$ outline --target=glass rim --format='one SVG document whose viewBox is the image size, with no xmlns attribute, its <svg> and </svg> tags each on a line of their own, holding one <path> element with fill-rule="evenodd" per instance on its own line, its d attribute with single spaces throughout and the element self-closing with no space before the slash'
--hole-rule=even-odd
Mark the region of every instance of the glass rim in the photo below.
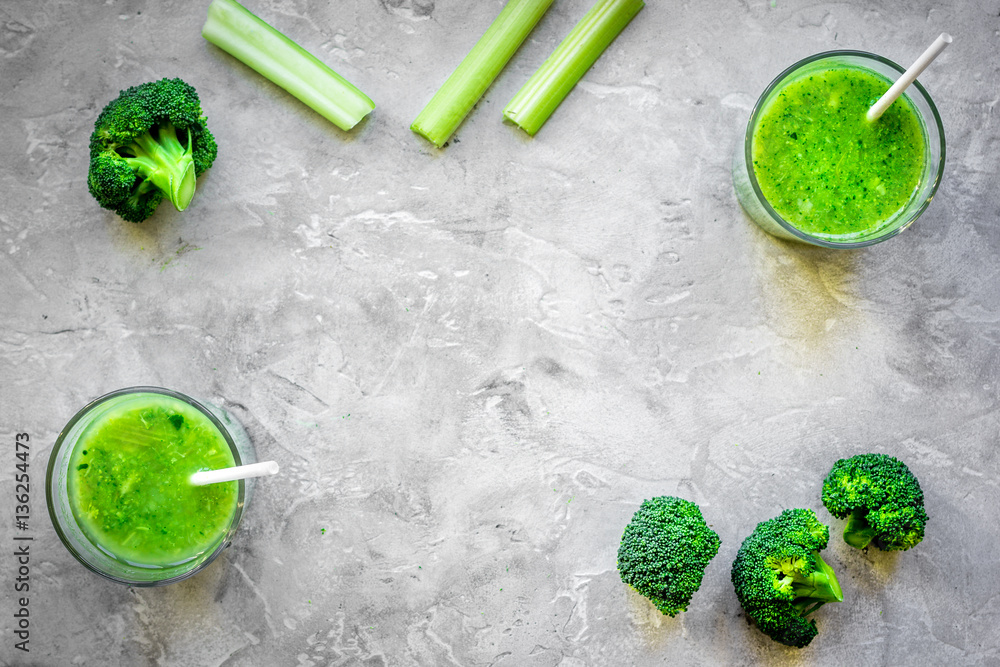
<svg viewBox="0 0 1000 667">
<path fill-rule="evenodd" d="M 915 88 L 928 106 L 937 129 L 940 143 L 940 157 L 937 171 L 934 175 L 926 197 L 919 207 L 911 212 L 909 219 L 885 233 L 874 238 L 852 241 L 836 241 L 803 232 L 786 220 L 774 209 L 761 190 L 753 168 L 752 149 L 753 132 L 765 101 L 774 90 L 789 76 L 799 69 L 811 63 L 826 59 L 840 57 L 854 57 L 878 61 L 903 75 L 905 68 L 882 56 L 861 50 L 830 50 L 817 53 L 797 61 L 779 73 L 767 86 L 754 104 L 744 136 L 744 160 L 751 188 L 769 217 L 791 235 L 804 242 L 828 248 L 849 249 L 870 246 L 896 236 L 915 222 L 926 209 L 935 195 L 943 176 L 946 150 L 944 128 L 938 111 L 930 95 L 919 81 L 915 80 L 903 94 L 908 95 L 911 88 Z"/>
<path fill-rule="evenodd" d="M 91 563 L 73 547 L 62 528 L 56 515 L 53 485 L 57 455 L 63 446 L 66 438 L 76 424 L 92 410 L 108 400 L 123 395 L 147 393 L 165 395 L 186 403 L 206 416 L 223 436 L 238 466 L 242 463 L 242 458 L 230 433 L 214 413 L 199 401 L 183 393 L 160 387 L 140 385 L 119 389 L 100 396 L 92 400 L 74 414 L 61 430 L 50 452 L 46 472 L 45 490 L 48 513 L 57 535 L 64 546 L 84 567 L 106 579 L 126 585 L 140 587 L 153 587 L 174 583 L 194 575 L 216 559 L 228 545 L 235 528 L 241 518 L 245 501 L 245 480 L 238 480 L 238 495 L 233 517 L 223 537 L 210 555 L 189 571 L 165 579 L 149 580 L 126 579 L 104 571 Z"/>
</svg>

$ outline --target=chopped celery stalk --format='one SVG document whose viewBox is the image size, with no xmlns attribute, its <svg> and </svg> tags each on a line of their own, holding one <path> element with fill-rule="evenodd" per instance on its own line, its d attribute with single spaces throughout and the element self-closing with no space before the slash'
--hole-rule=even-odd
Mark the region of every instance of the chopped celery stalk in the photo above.
<svg viewBox="0 0 1000 667">
<path fill-rule="evenodd" d="M 213 0 L 209 6 L 207 19 L 201 32 L 205 39 L 233 56 L 294 96 L 343 130 L 348 131 L 376 107 L 374 103 L 357 88 L 307 51 L 260 19 L 234 0 Z"/>
<path fill-rule="evenodd" d="M 516 51 L 554 0 L 510 0 L 484 34 L 412 123 L 411 130 L 423 136 L 440 148 L 454 132 Z"/>
<path fill-rule="evenodd" d="M 502 114 L 533 137 L 570 91 L 606 48 L 644 6 L 643 0 L 599 0 L 519 91 L 505 108 Z"/>
</svg>

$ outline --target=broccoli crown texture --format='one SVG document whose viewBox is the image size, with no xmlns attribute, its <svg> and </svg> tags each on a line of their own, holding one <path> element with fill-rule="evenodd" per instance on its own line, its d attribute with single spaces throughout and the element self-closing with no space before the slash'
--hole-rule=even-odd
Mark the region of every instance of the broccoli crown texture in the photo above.
<svg viewBox="0 0 1000 667">
<path fill-rule="evenodd" d="M 664 614 L 671 616 L 686 610 L 692 596 L 699 588 L 707 565 L 718 552 L 721 542 L 717 534 L 708 527 L 696 503 L 672 496 L 661 496 L 644 501 L 625 529 L 618 551 L 618 568 L 622 581 L 646 597 Z"/>
<path fill-rule="evenodd" d="M 180 79 L 161 79 L 125 89 L 99 113 L 90 141 L 89 190 L 101 206 L 115 212 L 128 221 L 141 222 L 150 216 L 165 196 L 179 209 L 184 211 L 194 194 L 197 176 L 210 167 L 218 153 L 214 137 L 206 127 L 198 96 L 194 88 Z"/>
<path fill-rule="evenodd" d="M 808 644 L 817 633 L 815 622 L 805 617 L 827 602 L 843 600 L 843 596 L 835 572 L 821 559 L 819 552 L 828 544 L 829 528 L 820 523 L 814 512 L 807 509 L 788 509 L 777 517 L 758 524 L 753 533 L 743 541 L 732 567 L 731 576 L 737 596 L 745 612 L 763 632 L 776 641 L 794 647 L 802 647 Z"/>
<path fill-rule="evenodd" d="M 924 508 L 924 496 L 917 479 L 902 462 L 888 455 L 868 453 L 837 461 L 824 481 L 822 493 L 822 502 L 831 514 L 842 519 L 848 519 L 844 533 L 845 542 L 857 548 L 866 548 L 871 542 L 884 551 L 906 550 L 918 544 L 923 538 L 928 517 Z"/>
</svg>

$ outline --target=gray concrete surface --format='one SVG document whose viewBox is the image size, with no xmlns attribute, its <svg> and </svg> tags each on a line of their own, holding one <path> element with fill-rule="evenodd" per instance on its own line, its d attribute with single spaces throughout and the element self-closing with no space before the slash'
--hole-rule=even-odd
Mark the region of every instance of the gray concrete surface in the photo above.
<svg viewBox="0 0 1000 667">
<path fill-rule="evenodd" d="M 0 426 L 4 466 L 0 481 L 0 663 L 7 665 L 255 665 L 579 667 L 586 665 L 999 665 L 998 464 L 1000 61 L 1000 2 L 652 2 L 604 55 L 533 141 L 500 120 L 501 108 L 591 3 L 558 0 L 446 149 L 434 150 L 407 126 L 500 8 L 500 2 L 262 0 L 248 5 L 360 86 L 379 108 L 353 132 L 345 134 L 199 37 L 207 2 L 0 2 L 0 288 Z M 860 47 L 908 64 L 943 29 L 956 41 L 921 79 L 939 104 L 949 148 L 944 183 L 923 219 L 896 240 L 859 252 L 829 252 L 776 241 L 749 224 L 735 202 L 729 158 L 757 94 L 787 64 L 819 50 Z M 221 402 L 246 423 L 262 458 L 279 460 L 283 473 L 261 483 L 234 546 L 199 577 L 162 589 L 127 589 L 86 572 L 60 544 L 46 516 L 43 481 L 48 452 L 63 423 L 92 397 L 135 383 L 162 385 Z M 819 637 L 803 651 L 778 646 L 748 625 L 729 584 L 729 563 L 752 526 L 788 507 L 811 506 L 840 533 L 819 499 L 822 477 L 837 458 L 871 450 L 899 455 L 923 481 L 931 521 L 923 544 L 902 554 L 852 551 L 836 537 L 827 552 L 842 581 L 846 600 L 818 611 Z M 146 224 L 132 225 L 99 208 L 86 191 L 87 144 L 96 114 L 122 87 L 177 74 L 196 86 L 221 152 L 186 213 L 163 208 Z M 621 529 L 644 497 L 676 493 L 699 503 L 723 542 L 689 611 L 670 620 L 621 583 L 614 565 Z M 31 436 L 31 653 L 14 652 L 13 436 Z"/>
</svg>

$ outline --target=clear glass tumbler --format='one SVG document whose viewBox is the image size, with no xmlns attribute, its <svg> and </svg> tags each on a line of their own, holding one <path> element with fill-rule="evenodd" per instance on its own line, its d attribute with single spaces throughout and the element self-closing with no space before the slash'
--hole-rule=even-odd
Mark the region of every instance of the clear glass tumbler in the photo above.
<svg viewBox="0 0 1000 667">
<path fill-rule="evenodd" d="M 185 410 L 192 409 L 205 418 L 224 440 L 237 466 L 256 462 L 255 450 L 242 425 L 226 411 L 218 407 L 171 390 L 155 387 L 140 386 L 117 390 L 94 400 L 83 408 L 68 422 L 59 435 L 50 456 L 46 478 L 46 495 L 49 514 L 59 538 L 74 557 L 90 570 L 112 581 L 134 586 L 159 586 L 179 581 L 193 575 L 206 567 L 229 545 L 249 501 L 253 480 L 240 480 L 232 516 L 224 521 L 220 537 L 197 553 L 190 554 L 174 562 L 150 564 L 139 558 L 114 553 L 107 545 L 99 543 L 83 526 L 74 512 L 70 491 L 71 463 L 74 459 L 74 452 L 90 428 L 117 409 L 172 400 L 179 401 Z"/>
<path fill-rule="evenodd" d="M 835 235 L 819 236 L 802 231 L 779 214 L 765 198 L 754 172 L 753 161 L 754 136 L 762 113 L 774 97 L 787 85 L 813 73 L 838 68 L 853 68 L 871 71 L 893 82 L 905 69 L 887 59 L 867 52 L 844 50 L 818 53 L 796 63 L 778 75 L 763 92 L 752 111 L 745 133 L 736 150 L 733 163 L 733 179 L 738 200 L 749 217 L 764 230 L 778 237 L 830 248 L 857 248 L 874 244 L 895 236 L 912 224 L 927 208 L 937 189 L 943 174 L 945 155 L 945 138 L 940 116 L 928 93 L 919 82 L 914 82 L 903 95 L 912 103 L 921 123 L 925 140 L 923 172 L 908 201 L 886 221 L 868 231 L 839 237 Z"/>
</svg>

